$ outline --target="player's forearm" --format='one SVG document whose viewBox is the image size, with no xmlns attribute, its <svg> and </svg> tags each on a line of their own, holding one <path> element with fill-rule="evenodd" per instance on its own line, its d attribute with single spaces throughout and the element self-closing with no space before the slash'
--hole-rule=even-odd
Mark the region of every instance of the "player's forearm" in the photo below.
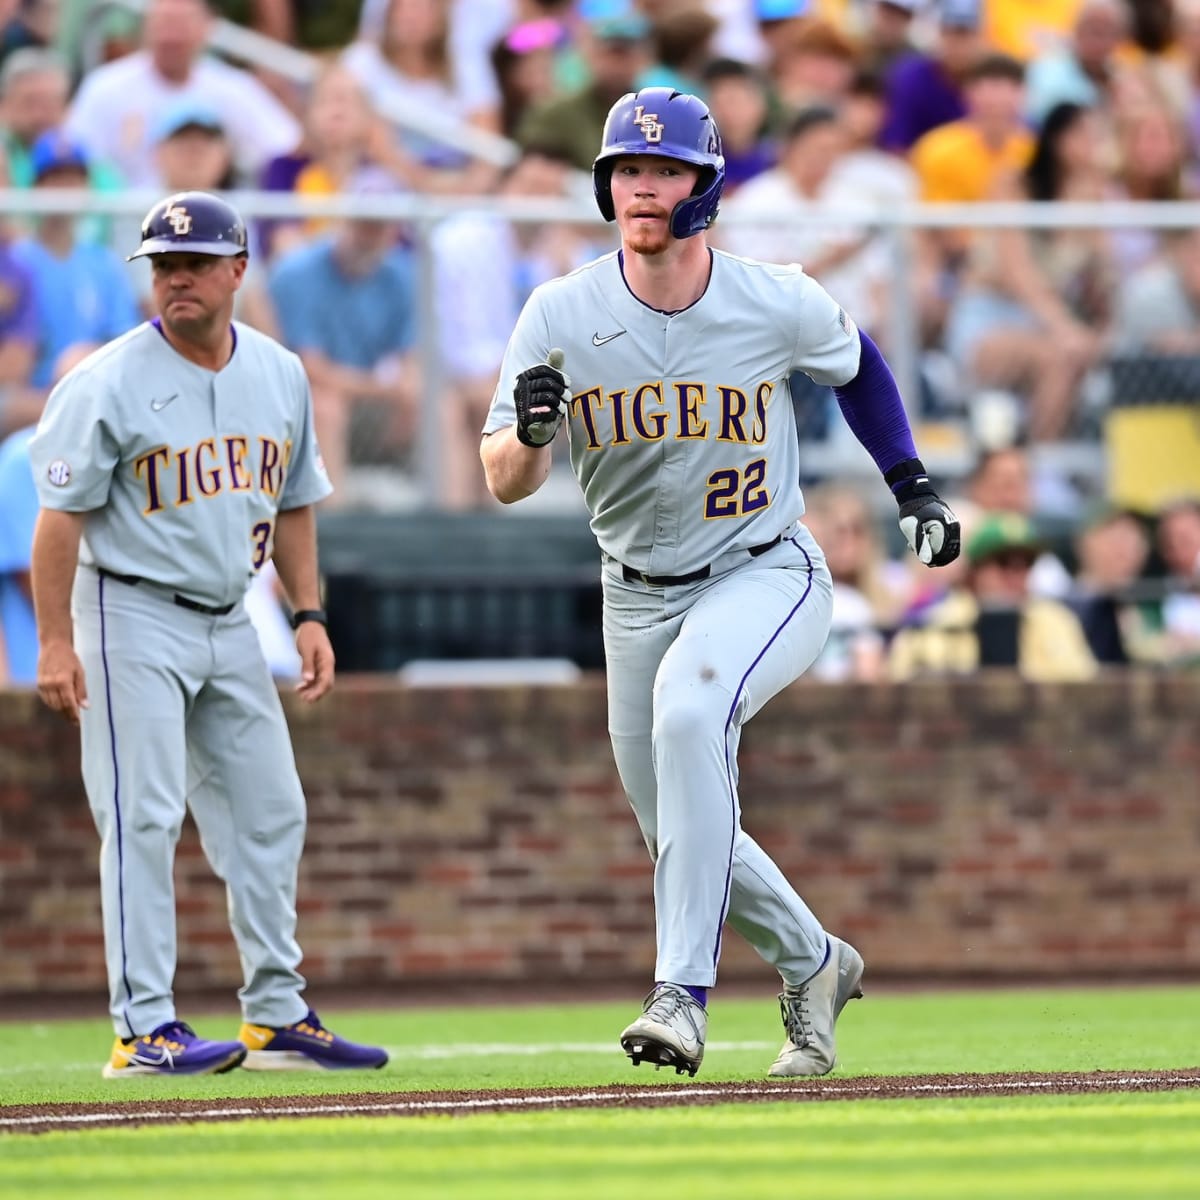
<svg viewBox="0 0 1200 1200">
<path fill-rule="evenodd" d="M 302 507 L 278 512 L 276 524 L 273 558 L 280 581 L 293 611 L 320 609 L 320 596 L 315 513 L 312 505 Z"/>
<path fill-rule="evenodd" d="M 531 447 L 524 444 L 516 437 L 516 426 L 511 426 L 495 433 L 485 436 L 481 443 L 480 454 L 489 491 L 501 503 L 510 504 L 534 494 L 542 485 L 547 477 L 552 459 L 550 444 L 539 447 Z"/>
<path fill-rule="evenodd" d="M 39 639 L 43 646 L 53 642 L 72 642 L 72 628 L 70 602 L 85 514 L 42 509 L 36 523 L 32 551 L 32 589 Z"/>
</svg>

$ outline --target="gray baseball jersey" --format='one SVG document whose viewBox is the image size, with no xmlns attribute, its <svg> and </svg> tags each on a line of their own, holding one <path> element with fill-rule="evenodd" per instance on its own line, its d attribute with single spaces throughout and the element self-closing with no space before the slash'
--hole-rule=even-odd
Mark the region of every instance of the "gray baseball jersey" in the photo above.
<svg viewBox="0 0 1200 1200">
<path fill-rule="evenodd" d="M 786 381 L 792 371 L 804 371 L 819 383 L 839 385 L 857 373 L 860 349 L 857 329 L 836 302 L 801 267 L 764 264 L 712 250 L 712 274 L 704 295 L 685 311 L 669 315 L 644 306 L 627 288 L 616 252 L 536 289 L 522 312 L 508 346 L 484 432 L 491 433 L 516 422 L 512 391 L 517 373 L 545 359 L 551 348 L 563 348 L 572 391 L 567 424 L 571 457 L 601 550 L 618 561 L 653 575 L 681 575 L 709 563 L 727 551 L 765 542 L 785 529 L 803 512 L 796 426 Z"/>
<path fill-rule="evenodd" d="M 41 504 L 46 508 L 88 513 L 80 562 L 148 579 L 215 607 L 239 600 L 254 574 L 270 556 L 276 511 L 318 502 L 333 490 L 315 449 L 308 380 L 298 357 L 252 328 L 235 322 L 236 348 L 227 367 L 215 374 L 178 355 L 151 321 L 100 349 L 67 375 L 52 392 L 30 449 Z"/>
<path fill-rule="evenodd" d="M 797 429 L 786 380 L 797 369 L 830 386 L 847 382 L 857 373 L 861 346 L 856 328 L 837 303 L 799 267 L 758 263 L 713 250 L 709 284 L 696 304 L 670 315 L 640 303 L 626 284 L 617 253 L 536 289 L 522 313 L 506 353 L 485 434 L 515 423 L 514 377 L 561 347 L 572 390 L 566 420 L 571 456 L 605 560 L 602 574 L 609 727 L 619 774 L 655 863 L 656 980 L 706 987 L 715 982 L 723 926 L 727 919 L 790 984 L 800 984 L 821 967 L 828 944 L 822 925 L 763 850 L 741 830 L 736 758 L 742 724 L 812 663 L 828 636 L 833 587 L 823 555 L 802 523 Z"/>
<path fill-rule="evenodd" d="M 247 326 L 235 323 L 235 353 L 219 372 L 208 371 L 179 356 L 154 323 L 147 323 L 89 356 L 54 389 L 30 449 L 42 507 L 86 514 L 72 600 L 75 646 L 85 671 L 90 704 L 81 713 L 83 777 L 101 842 L 101 889 L 112 1018 L 119 1036 L 141 1035 L 174 1018 L 175 931 L 173 857 L 186 805 L 192 809 L 208 859 L 228 887 L 230 917 L 247 979 L 240 996 L 247 1021 L 266 1025 L 288 1025 L 306 1014 L 295 935 L 295 886 L 305 827 L 304 801 L 280 701 L 241 598 L 250 580 L 271 554 L 277 512 L 314 503 L 332 490 L 316 451 L 308 383 L 298 357 Z"/>
</svg>

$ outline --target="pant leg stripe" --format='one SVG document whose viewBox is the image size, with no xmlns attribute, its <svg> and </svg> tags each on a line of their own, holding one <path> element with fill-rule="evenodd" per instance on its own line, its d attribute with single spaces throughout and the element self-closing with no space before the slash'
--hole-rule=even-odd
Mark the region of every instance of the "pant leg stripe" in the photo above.
<svg viewBox="0 0 1200 1200">
<path fill-rule="evenodd" d="M 713 952 L 714 970 L 720 957 L 723 930 L 729 907 L 736 835 L 738 823 L 736 817 L 736 790 L 734 779 L 733 765 L 730 759 L 728 735 L 735 716 L 737 706 L 750 675 L 785 628 L 801 609 L 811 591 L 814 572 L 813 564 L 806 550 L 793 539 L 788 539 L 803 553 L 808 564 L 808 583 L 802 596 L 764 645 L 744 674 L 735 692 L 725 724 L 725 743 L 726 775 L 732 820 L 724 898 L 720 919 L 717 928 Z"/>
<path fill-rule="evenodd" d="M 123 859 L 123 836 L 120 801 L 119 767 L 117 749 L 117 738 L 111 698 L 111 677 L 107 655 L 106 622 L 104 602 L 105 577 L 99 576 L 99 597 L 101 656 L 105 681 L 105 694 L 113 773 L 113 798 L 117 844 L 118 873 L 117 885 L 122 977 L 128 1001 L 132 1002 L 132 992 L 128 978 L 128 964 L 126 944 Z M 127 1010 L 125 1016 L 129 1032 L 134 1032 Z"/>
</svg>

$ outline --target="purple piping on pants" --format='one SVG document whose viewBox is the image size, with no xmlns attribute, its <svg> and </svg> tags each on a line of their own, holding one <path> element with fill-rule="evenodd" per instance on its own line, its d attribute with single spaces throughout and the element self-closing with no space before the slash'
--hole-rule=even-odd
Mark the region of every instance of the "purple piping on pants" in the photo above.
<svg viewBox="0 0 1200 1200">
<path fill-rule="evenodd" d="M 736 811 L 732 765 L 729 760 L 728 735 L 740 696 L 751 673 L 792 618 L 798 613 L 811 591 L 813 575 L 813 564 L 805 549 L 793 538 L 788 538 L 791 543 L 804 554 L 808 567 L 809 581 L 802 596 L 757 655 L 743 676 L 735 692 L 725 724 L 725 748 L 727 781 L 732 812 Z M 723 929 L 727 915 L 731 889 L 731 879 L 737 828 L 737 822 L 735 818 L 732 825 L 725 889 L 725 897 L 714 943 L 713 962 L 715 970 L 720 954 Z"/>
<path fill-rule="evenodd" d="M 100 615 L 101 654 L 105 680 L 105 695 L 114 778 L 113 795 L 117 843 L 118 874 L 117 878 L 122 978 L 126 992 L 127 1000 L 132 1001 L 132 991 L 128 980 L 126 944 L 123 865 L 123 835 L 121 817 L 116 730 L 112 710 L 110 673 L 108 664 L 106 638 L 106 622 L 104 604 L 104 577 L 100 575 L 98 592 Z M 125 1016 L 127 1026 L 130 1032 L 134 1032 L 127 1010 Z"/>
</svg>

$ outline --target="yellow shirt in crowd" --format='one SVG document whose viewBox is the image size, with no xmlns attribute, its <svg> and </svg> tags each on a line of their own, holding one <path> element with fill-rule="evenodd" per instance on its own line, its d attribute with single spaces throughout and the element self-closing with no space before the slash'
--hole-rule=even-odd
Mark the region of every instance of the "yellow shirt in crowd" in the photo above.
<svg viewBox="0 0 1200 1200">
<path fill-rule="evenodd" d="M 1069 40 L 1082 0 L 987 0 L 985 7 L 985 32 L 991 48 L 1026 61 L 1056 48 Z"/>
<path fill-rule="evenodd" d="M 959 120 L 936 128 L 919 139 L 910 153 L 910 162 L 918 176 L 921 200 L 929 202 L 977 202 L 986 200 L 995 193 L 998 182 L 1006 175 L 1023 171 L 1030 160 L 1034 147 L 1034 135 L 1024 130 L 1016 132 L 998 149 L 986 144 L 975 126 L 966 120 Z"/>
</svg>

